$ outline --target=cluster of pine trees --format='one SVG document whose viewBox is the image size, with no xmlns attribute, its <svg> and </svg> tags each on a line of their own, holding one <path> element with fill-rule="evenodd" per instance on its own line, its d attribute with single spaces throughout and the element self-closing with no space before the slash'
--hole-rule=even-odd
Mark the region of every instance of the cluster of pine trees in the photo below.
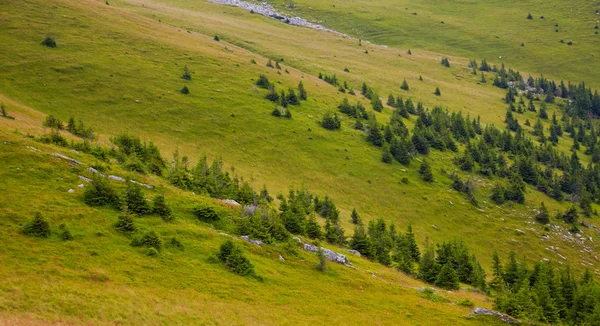
<svg viewBox="0 0 600 326">
<path fill-rule="evenodd" d="M 575 278 L 568 266 L 558 270 L 550 262 L 536 262 L 530 270 L 524 261 L 518 262 L 513 251 L 509 256 L 508 261 L 504 267 L 496 253 L 493 257 L 493 278 L 489 286 L 495 290 L 495 308 L 515 317 L 520 318 L 525 322 L 542 322 L 554 324 L 563 323 L 571 325 L 594 325 L 600 323 L 600 285 L 594 280 L 591 272 L 587 269 L 580 279 Z"/>
</svg>

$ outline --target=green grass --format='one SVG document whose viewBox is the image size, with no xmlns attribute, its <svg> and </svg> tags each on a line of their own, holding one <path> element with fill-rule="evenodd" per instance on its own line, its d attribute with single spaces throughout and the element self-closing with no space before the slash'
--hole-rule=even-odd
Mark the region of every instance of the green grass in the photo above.
<svg viewBox="0 0 600 326">
<path fill-rule="evenodd" d="M 562 260 L 546 247 L 556 246 L 577 271 L 585 261 L 595 270 L 599 264 L 579 251 L 581 247 L 533 223 L 533 210 L 543 200 L 552 215 L 569 207 L 529 188 L 525 205 L 494 205 L 488 198 L 495 180 L 475 176 L 481 209 L 474 208 L 462 195 L 450 189 L 451 180 L 440 173 L 440 168 L 452 173 L 454 153 L 432 151 L 430 158 L 436 183 L 422 183 L 416 160 L 408 167 L 380 163 L 380 150 L 367 144 L 362 133 L 350 128 L 353 122 L 346 118 L 341 131 L 330 132 L 317 125 L 324 112 L 334 109 L 346 95 L 315 77 L 320 72 L 337 75 L 357 90 L 364 80 L 384 97 L 389 93 L 481 117 L 482 122 L 502 126 L 506 108 L 501 99 L 505 93 L 489 83 L 481 85 L 466 66 L 470 56 L 499 62 L 480 45 L 513 53 L 506 62 L 515 67 L 556 78 L 580 79 L 582 70 L 593 69 L 594 59 L 587 66 L 573 61 L 558 66 L 552 63 L 564 53 L 543 52 L 521 53 L 531 48 L 528 42 L 523 49 L 503 42 L 511 36 L 509 30 L 496 42 L 486 28 L 470 29 L 461 6 L 447 11 L 448 3 L 435 4 L 444 11 L 444 26 L 423 11 L 414 16 L 401 10 L 385 10 L 384 4 L 336 3 L 336 20 L 326 20 L 324 24 L 345 31 L 344 6 L 354 5 L 354 27 L 380 30 L 381 37 L 357 36 L 398 47 L 384 48 L 308 29 L 294 27 L 238 9 L 200 1 L 172 0 L 157 2 L 145 0 L 93 1 L 58 0 L 52 3 L 35 0 L 5 4 L 0 18 L 0 43 L 12 45 L 0 54 L 0 99 L 15 120 L 0 119 L 0 139 L 30 144 L 10 132 L 42 134 L 41 122 L 45 114 L 80 118 L 100 134 L 99 143 L 108 145 L 108 138 L 127 131 L 156 143 L 167 156 L 176 150 L 195 161 L 205 153 L 210 158 L 221 157 L 258 190 L 265 183 L 273 194 L 302 186 L 319 195 L 329 195 L 340 209 L 344 228 L 351 234 L 350 213 L 354 207 L 367 221 L 381 217 L 402 229 L 411 221 L 420 245 L 429 237 L 434 243 L 462 237 L 489 272 L 492 251 L 497 250 L 505 257 L 513 249 L 530 263 L 544 258 Z M 265 316 L 274 316 L 274 323 L 339 323 L 359 309 L 365 313 L 352 319 L 359 323 L 418 323 L 428 319 L 441 324 L 469 322 L 459 317 L 469 309 L 435 305 L 395 283 L 417 283 L 381 266 L 359 261 L 359 269 L 383 272 L 387 281 L 337 266 L 326 276 L 313 271 L 314 257 L 303 255 L 301 259 L 280 263 L 264 252 L 248 247 L 258 272 L 267 278 L 265 284 L 234 277 L 222 268 L 205 262 L 224 238 L 215 231 L 189 221 L 190 203 L 200 199 L 167 187 L 175 199 L 177 223 L 165 226 L 157 217 L 141 221 L 166 236 L 177 233 L 184 239 L 185 253 L 167 251 L 154 261 L 129 246 L 129 241 L 109 229 L 117 213 L 83 207 L 80 199 L 65 192 L 78 181 L 68 167 L 29 152 L 5 147 L 0 153 L 9 168 L 2 171 L 1 193 L 10 195 L 0 203 L 2 231 L 11 242 L 0 251 L 4 267 L 0 272 L 9 282 L 5 290 L 11 296 L 0 303 L 0 315 L 32 314 L 41 319 L 109 322 L 122 319 L 127 323 L 269 323 Z M 293 120 L 272 118 L 273 107 L 253 85 L 259 74 L 265 74 L 283 90 L 303 82 L 310 99 L 292 110 Z M 66 244 L 55 239 L 40 242 L 19 236 L 17 228 L 37 211 L 47 212 L 54 226 L 67 221 L 77 240 Z M 299 14 L 329 17 L 329 5 L 315 3 L 311 12 L 301 1 Z M 487 13 L 473 20 L 481 25 L 495 28 L 488 15 L 496 3 L 478 4 L 474 8 Z M 269 58 L 284 58 L 281 74 L 264 66 Z M 427 37 L 412 33 L 398 33 L 396 23 L 420 28 Z M 346 290 L 335 305 L 323 298 L 340 287 Z M 564 49 L 582 51 L 595 45 L 572 38 L 576 45 Z M 59 45 L 52 50 L 39 44 L 49 33 Z M 374 291 L 364 297 L 355 295 L 362 281 Z M 180 78 L 185 64 L 193 74 L 190 82 Z M 383 123 L 391 116 L 389 107 L 376 116 Z M 439 62 L 442 55 L 450 58 L 452 68 L 443 68 Z M 382 16 L 381 26 L 371 20 L 369 9 Z M 561 137 L 559 149 L 567 151 L 572 141 Z M 405 77 L 412 88 L 406 93 L 398 88 Z M 518 116 L 522 126 L 526 118 L 535 123 L 533 113 Z M 188 96 L 177 92 L 185 85 L 191 89 Z M 441 88 L 442 97 L 432 96 L 436 86 Z M 454 28 L 451 36 L 437 29 Z M 436 22 L 435 28 L 423 22 L 426 18 Z M 110 280 L 99 283 L 88 279 L 103 279 L 103 274 Z M 399 181 L 405 176 L 411 181 L 407 186 Z M 551 235 L 549 241 L 540 240 L 543 234 Z M 586 236 L 595 236 L 594 231 L 585 229 Z M 538 19 L 522 23 L 542 24 Z M 414 118 L 405 122 L 412 129 Z M 417 19 L 417 25 L 404 18 Z M 409 46 L 414 55 L 405 54 Z"/>
<path fill-rule="evenodd" d="M 142 249 L 130 247 L 130 238 L 115 231 L 112 227 L 118 212 L 107 208 L 91 208 L 84 205 L 77 175 L 89 173 L 49 154 L 60 151 L 89 165 L 95 161 L 91 157 L 37 143 L 17 135 L 1 132 L 0 137 L 8 143 L 1 145 L 0 157 L 3 163 L 1 191 L 4 195 L 0 205 L 2 216 L 0 234 L 4 240 L 0 249 L 1 269 L 0 321 L 8 317 L 27 323 L 37 320 L 73 323 L 186 324 L 342 324 L 351 319 L 355 324 L 420 323 L 426 319 L 432 323 L 474 324 L 478 322 L 462 317 L 472 310 L 449 302 L 434 302 L 420 296 L 417 290 L 422 284 L 393 270 L 356 257 L 350 257 L 356 270 L 329 262 L 326 274 L 316 270 L 317 257 L 300 249 L 298 257 L 284 253 L 274 246 L 261 248 L 238 240 L 255 265 L 257 273 L 266 279 L 262 282 L 234 275 L 219 263 L 210 263 L 209 257 L 217 252 L 221 242 L 228 238 L 209 226 L 195 221 L 189 209 L 200 202 L 216 205 L 212 200 L 176 190 L 156 178 L 145 178 L 145 182 L 162 186 L 177 218 L 174 223 L 166 223 L 155 216 L 135 218 L 140 230 L 154 229 L 165 242 L 175 235 L 184 244 L 184 251 L 165 246 L 158 257 L 146 257 Z M 20 227 L 30 219 L 36 211 L 41 211 L 51 224 L 52 234 L 48 239 L 29 238 L 20 232 Z M 490 306 L 485 297 L 471 292 L 444 293 L 455 301 L 468 298 L 484 306 Z M 62 242 L 58 236 L 58 226 L 61 222 L 67 224 L 74 237 L 72 241 Z M 124 176 L 129 174 L 111 165 L 111 173 Z M 112 185 L 123 189 L 123 183 L 112 181 Z M 34 153 L 25 145 L 38 148 Z M 280 254 L 286 258 L 285 262 L 278 259 Z M 147 197 L 156 191 L 146 191 Z"/>
</svg>

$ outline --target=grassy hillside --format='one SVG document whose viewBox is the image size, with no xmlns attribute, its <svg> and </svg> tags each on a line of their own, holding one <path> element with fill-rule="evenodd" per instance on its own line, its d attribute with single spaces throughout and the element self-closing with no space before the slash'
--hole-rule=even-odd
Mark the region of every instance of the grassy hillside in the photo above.
<svg viewBox="0 0 600 326">
<path fill-rule="evenodd" d="M 235 275 L 219 263 L 211 263 L 209 257 L 217 253 L 219 245 L 228 237 L 206 224 L 197 222 L 189 210 L 197 204 L 220 205 L 209 198 L 197 196 L 174 189 L 155 178 L 143 178 L 109 165 L 110 173 L 125 177 L 129 176 L 157 186 L 159 190 L 145 191 L 149 198 L 158 191 L 163 191 L 176 216 L 175 223 L 166 223 L 156 216 L 135 219 L 141 234 L 145 230 L 155 230 L 166 244 L 158 257 L 147 257 L 142 250 L 130 246 L 131 238 L 116 231 L 112 226 L 119 213 L 108 208 L 90 208 L 82 203 L 82 189 L 76 186 L 82 182 L 77 175 L 91 176 L 84 166 L 95 163 L 95 158 L 39 143 L 3 130 L 0 134 L 2 141 L 2 192 L 0 233 L 4 239 L 0 255 L 2 261 L 1 276 L 0 322 L 30 324 L 40 321 L 61 323 L 132 324 L 344 324 L 350 319 L 356 324 L 382 324 L 401 323 L 424 324 L 485 324 L 494 320 L 463 318 L 472 308 L 455 305 L 457 300 L 468 298 L 478 306 L 490 306 L 485 297 L 472 292 L 440 293 L 442 301 L 436 302 L 421 296 L 417 290 L 423 284 L 393 270 L 357 257 L 349 257 L 355 268 L 330 263 L 326 274 L 315 269 L 317 257 L 300 249 L 297 257 L 273 246 L 259 247 L 239 240 L 264 281 L 259 281 Z M 30 238 L 21 233 L 20 229 L 38 210 L 49 220 L 52 234 L 48 239 Z M 69 241 L 59 240 L 59 224 L 66 224 L 75 239 Z M 62 153 L 85 163 L 83 168 L 49 154 Z M 166 243 L 174 236 L 185 246 L 183 250 L 171 247 Z M 124 189 L 123 182 L 111 181 L 111 185 Z M 278 259 L 279 255 L 285 256 L 284 262 Z M 229 214 L 240 214 L 234 210 Z"/>
<path fill-rule="evenodd" d="M 358 271 L 335 265 L 325 276 L 314 269 L 315 257 L 305 252 L 280 263 L 277 248 L 246 247 L 265 283 L 234 276 L 223 267 L 206 262 L 226 237 L 194 220 L 189 211 L 195 203 L 213 201 L 171 188 L 161 179 L 131 175 L 162 186 L 173 201 L 177 222 L 171 225 L 154 218 L 139 220 L 144 227 L 156 229 L 165 239 L 174 235 L 183 238 L 185 252 L 167 250 L 158 258 L 148 258 L 129 246 L 129 240 L 110 229 L 117 215 L 116 211 L 84 207 L 78 194 L 66 193 L 77 184 L 76 170 L 46 154 L 59 150 L 36 143 L 17 133 L 39 135 L 50 131 L 40 126 L 47 113 L 66 121 L 74 116 L 99 133 L 98 143 L 108 147 L 110 138 L 128 131 L 156 144 L 168 156 L 175 151 L 188 156 L 192 164 L 206 154 L 210 159 L 220 157 L 258 191 L 265 183 L 272 194 L 286 193 L 291 186 L 305 187 L 315 194 L 332 198 L 341 212 L 342 225 L 351 236 L 350 212 L 355 207 L 366 221 L 382 218 L 402 229 L 411 221 L 419 243 L 464 239 L 490 274 L 492 252 L 496 250 L 504 257 L 512 250 L 529 262 L 545 259 L 571 264 L 574 270 L 597 269 L 600 262 L 567 234 L 567 226 L 552 216 L 560 231 L 534 223 L 534 211 L 543 200 L 553 216 L 571 205 L 556 201 L 528 186 L 525 204 L 496 204 L 489 199 L 492 187 L 500 179 L 462 173 L 453 163 L 456 153 L 433 151 L 427 157 L 433 168 L 435 183 L 424 183 L 418 172 L 420 156 L 408 166 L 381 163 L 381 150 L 366 143 L 364 132 L 353 129 L 354 120 L 344 116 L 341 130 L 331 132 L 319 126 L 320 118 L 346 98 L 371 105 L 358 91 L 365 81 L 384 98 L 391 94 L 475 117 L 480 115 L 482 123 L 503 127 L 506 110 L 503 91 L 469 73 L 468 57 L 486 58 L 495 65 L 504 62 L 528 72 L 600 85 L 594 76 L 584 73 L 596 65 L 595 57 L 587 57 L 597 42 L 591 25 L 589 38 L 581 36 L 590 19 L 591 4 L 579 9 L 584 20 L 552 8 L 558 18 L 510 3 L 501 11 L 497 2 L 469 4 L 482 15 L 465 16 L 464 3 L 411 4 L 415 9 L 386 10 L 390 3 L 327 3 L 297 2 L 296 14 L 321 20 L 325 26 L 390 47 L 374 45 L 314 30 L 291 26 L 240 9 L 199 1 L 175 0 L 158 1 L 140 0 L 94 1 L 55 0 L 5 3 L 0 16 L 0 42 L 13 45 L 0 52 L 0 100 L 16 120 L 0 119 L 0 140 L 10 142 L 0 152 L 8 168 L 3 170 L 0 192 L 9 196 L 0 203 L 2 233 L 10 240 L 0 252 L 5 267 L 0 272 L 9 282 L 3 290 L 11 295 L 0 303 L 0 318 L 18 317 L 23 324 L 35 319 L 81 322 L 168 323 L 341 323 L 352 317 L 356 323 L 458 324 L 475 322 L 461 317 L 470 310 L 451 304 L 466 295 L 479 305 L 490 306 L 486 298 L 469 293 L 447 294 L 451 303 L 436 303 L 420 297 L 415 289 L 423 284 L 366 260 L 353 260 Z M 259 74 L 264 74 L 282 91 L 304 82 L 309 99 L 290 109 L 293 119 L 271 117 L 274 104 L 263 98 L 267 92 L 254 86 Z M 63 221 L 71 226 L 76 241 L 31 240 L 19 234 L 17 227 L 38 211 L 45 212 L 55 230 Z M 479 209 L 449 186 L 453 183 L 441 169 L 475 181 Z M 342 93 L 316 76 L 320 73 L 335 74 L 358 92 L 355 96 Z M 521 24 L 546 25 L 550 32 L 537 27 L 515 46 L 515 34 L 524 30 Z M 381 113 L 373 112 L 380 122 L 388 122 L 393 110 L 386 106 Z M 561 136 L 557 148 L 567 154 L 573 140 Z M 48 34 L 58 42 L 56 49 L 39 45 Z M 96 160 L 85 155 L 64 152 L 91 165 Z M 526 111 L 518 120 L 535 122 L 536 114 Z M 281 70 L 266 67 L 267 60 L 280 60 Z M 550 39 L 556 35 L 575 43 L 572 47 Z M 586 237 L 596 237 L 598 231 L 592 227 L 581 232 Z M 413 115 L 403 121 L 411 131 L 417 119 Z M 180 78 L 186 65 L 193 76 L 190 81 Z M 561 33 L 553 32 L 553 19 L 560 19 Z M 441 56 L 450 58 L 451 68 L 440 66 Z M 398 88 L 404 79 L 411 85 L 408 92 Z M 591 156 L 578 152 L 583 163 L 591 162 Z M 567 55 L 586 61 L 585 65 L 575 60 L 561 61 Z M 549 114 L 561 114 L 557 106 L 549 105 Z M 503 13 L 509 13 L 510 21 L 494 19 Z M 332 305 L 328 293 L 341 292 Z M 24 145 L 36 146 L 42 152 L 30 152 Z M 184 84 L 191 92 L 187 95 L 179 93 Z M 432 94 L 437 86 L 442 90 L 440 98 Z M 584 243 L 597 252 L 595 242 Z M 530 10 L 535 20 L 524 18 Z M 586 221 L 597 225 L 597 216 Z M 542 12 L 546 5 L 535 5 Z"/>
<path fill-rule="evenodd" d="M 577 81 L 585 81 L 597 88 L 600 83 L 598 77 L 587 73 L 589 68 L 594 69 L 600 67 L 600 58 L 593 52 L 600 45 L 600 35 L 596 34 L 599 17 L 597 11 L 600 7 L 597 2 L 581 1 L 562 3 L 543 1 L 439 1 L 340 1 L 336 2 L 305 0 L 294 1 L 295 9 L 289 10 L 287 1 L 268 1 L 277 8 L 307 18 L 317 20 L 326 26 L 374 43 L 405 48 L 418 48 L 473 58 L 486 58 L 490 60 L 503 62 L 523 70 L 547 75 L 553 78 Z M 526 19 L 530 12 L 533 19 Z M 566 44 L 573 41 L 572 47 Z"/>
</svg>

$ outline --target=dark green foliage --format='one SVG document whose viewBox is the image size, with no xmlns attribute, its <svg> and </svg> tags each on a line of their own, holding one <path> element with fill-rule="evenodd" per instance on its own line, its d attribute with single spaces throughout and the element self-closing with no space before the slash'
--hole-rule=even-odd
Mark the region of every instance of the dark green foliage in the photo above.
<svg viewBox="0 0 600 326">
<path fill-rule="evenodd" d="M 0 103 L 0 116 L 4 118 L 11 119 L 9 120 L 14 120 L 15 118 L 9 115 L 4 104 L 5 103 Z"/>
<path fill-rule="evenodd" d="M 439 273 L 435 282 L 435 285 L 445 289 L 454 290 L 459 290 L 459 281 L 458 276 L 451 263 L 449 262 L 442 266 L 440 273 Z"/>
<path fill-rule="evenodd" d="M 183 73 L 181 77 L 181 78 L 187 80 L 191 80 L 192 77 L 190 73 L 187 64 L 186 66 L 185 64 Z"/>
<path fill-rule="evenodd" d="M 124 211 L 118 218 L 118 221 L 114 224 L 114 228 L 119 231 L 124 233 L 128 233 L 135 232 L 137 228 L 136 228 L 134 220 L 132 213 L 131 215 L 128 211 Z"/>
<path fill-rule="evenodd" d="M 369 258 L 374 258 L 374 248 L 371 243 L 369 238 L 365 231 L 364 224 L 363 226 L 362 221 L 359 221 L 355 227 L 353 236 L 349 244 L 350 249 L 355 250 L 361 253 L 361 255 L 365 256 Z"/>
<path fill-rule="evenodd" d="M 142 246 L 148 248 L 153 248 L 157 250 L 158 251 L 160 251 L 162 247 L 162 241 L 155 231 L 151 230 L 151 231 L 147 232 L 141 237 L 137 237 L 132 240 L 131 245 L 135 247 L 138 247 Z"/>
<path fill-rule="evenodd" d="M 289 88 L 288 92 L 286 96 L 286 102 L 291 105 L 299 105 L 300 103 L 300 101 L 293 88 Z"/>
<path fill-rule="evenodd" d="M 43 45 L 47 47 L 53 48 L 57 47 L 57 43 L 56 42 L 53 38 L 49 37 L 47 37 L 40 43 Z"/>
<path fill-rule="evenodd" d="M 63 130 L 64 128 L 64 126 L 63 121 L 57 118 L 52 115 L 48 115 L 45 119 L 42 126 L 59 130 Z"/>
<path fill-rule="evenodd" d="M 186 95 L 190 93 L 190 92 L 187 86 L 184 85 L 182 89 L 179 91 L 183 94 Z"/>
<path fill-rule="evenodd" d="M 163 171 L 166 167 L 166 161 L 162 156 L 157 146 L 151 142 L 148 143 L 142 142 L 140 138 L 136 136 L 126 134 L 122 134 L 117 137 L 111 138 L 111 142 L 117 146 L 117 152 L 114 154 L 119 162 L 124 165 L 126 169 L 142 173 L 147 171 L 159 176 L 163 176 Z"/>
<path fill-rule="evenodd" d="M 179 250 L 184 250 L 184 246 L 183 245 L 176 237 L 172 237 L 170 241 L 169 239 L 168 245 Z"/>
<path fill-rule="evenodd" d="M 326 258 L 322 249 L 319 243 L 317 243 L 317 250 L 316 254 L 319 260 L 319 264 L 317 265 L 317 269 L 322 272 L 325 272 L 327 269 L 327 258 Z"/>
<path fill-rule="evenodd" d="M 563 220 L 568 223 L 570 224 L 574 224 L 577 220 L 578 218 L 578 214 L 577 209 L 573 206 L 571 206 L 562 216 Z"/>
<path fill-rule="evenodd" d="M 218 35 L 215 35 L 214 38 L 215 41 L 220 41 L 220 39 Z"/>
<path fill-rule="evenodd" d="M 434 94 L 437 96 L 441 96 L 441 93 L 439 87 L 436 87 Z"/>
<path fill-rule="evenodd" d="M 407 82 L 406 83 L 406 79 L 404 79 L 400 87 L 403 90 L 407 91 L 409 90 L 409 86 Z"/>
<path fill-rule="evenodd" d="M 549 223 L 549 216 L 548 211 L 545 205 L 544 206 L 544 202 L 542 202 L 538 212 L 535 217 L 536 221 L 541 222 L 539 223 L 545 224 Z"/>
<path fill-rule="evenodd" d="M 145 215 L 151 213 L 151 208 L 149 204 L 144 195 L 140 186 L 136 184 L 129 184 L 124 196 L 124 203 L 129 211 L 138 215 Z"/>
<path fill-rule="evenodd" d="M 273 85 L 270 85 L 269 88 L 269 93 L 264 97 L 268 100 L 277 103 L 279 102 L 280 98 L 279 94 L 276 91 Z"/>
<path fill-rule="evenodd" d="M 220 220 L 219 216 L 215 210 L 211 207 L 207 206 L 198 206 L 200 207 L 195 207 L 193 210 L 193 214 L 201 221 L 211 223 L 209 222 L 214 222 Z"/>
<path fill-rule="evenodd" d="M 450 67 L 450 63 L 448 59 L 449 58 L 443 57 L 441 60 L 441 64 L 446 67 Z"/>
<path fill-rule="evenodd" d="M 382 154 L 382 162 L 389 164 L 391 164 L 393 160 L 393 159 L 392 155 L 390 151 L 390 147 L 387 143 L 383 145 Z"/>
<path fill-rule="evenodd" d="M 528 12 L 527 19 L 532 20 L 533 18 L 533 17 L 530 12 L 529 14 Z"/>
<path fill-rule="evenodd" d="M 431 246 L 427 246 L 423 255 L 420 262 L 419 274 L 419 278 L 428 283 L 433 283 L 437 280 L 437 276 L 440 268 L 435 259 L 435 251 Z"/>
<path fill-rule="evenodd" d="M 300 81 L 298 87 L 298 96 L 300 100 L 307 100 L 307 93 L 303 85 L 302 81 Z"/>
<path fill-rule="evenodd" d="M 116 191 L 109 183 L 106 179 L 99 177 L 94 177 L 91 182 L 90 186 L 86 187 L 83 195 L 83 199 L 86 204 L 90 206 L 104 206 L 108 205 L 112 206 L 116 208 L 119 207 L 120 201 L 119 197 Z"/>
<path fill-rule="evenodd" d="M 230 240 L 226 240 L 220 247 L 219 253 L 217 255 L 220 260 L 233 272 L 239 275 L 244 276 L 256 276 L 254 266 L 249 259 L 245 256 L 243 251 L 240 246 L 234 243 Z"/>
<path fill-rule="evenodd" d="M 306 225 L 305 232 L 308 237 L 312 239 L 322 239 L 323 237 L 323 233 L 321 225 L 317 222 L 316 217 L 314 213 L 311 213 L 306 223 Z"/>
<path fill-rule="evenodd" d="M 256 85 L 261 88 L 268 89 L 269 89 L 273 86 L 272 85 L 265 74 L 261 74 L 256 82 Z"/>
<path fill-rule="evenodd" d="M 51 234 L 49 222 L 43 217 L 41 213 L 37 212 L 34 216 L 35 217 L 22 227 L 22 232 L 28 236 L 44 238 L 48 238 Z"/>
<path fill-rule="evenodd" d="M 361 221 L 361 218 L 359 214 L 356 210 L 355 207 L 352 211 L 351 216 L 351 222 L 356 225 Z"/>
<path fill-rule="evenodd" d="M 320 123 L 322 127 L 323 127 L 330 130 L 336 130 L 341 128 L 341 122 L 336 113 L 329 111 L 327 112 L 326 112 L 322 119 Z"/>
<path fill-rule="evenodd" d="M 62 226 L 61 224 L 61 231 L 59 235 L 61 240 L 66 241 L 70 241 L 74 239 L 74 238 L 69 229 L 63 224 Z"/>
<path fill-rule="evenodd" d="M 273 60 L 269 59 L 266 65 L 267 67 L 274 68 L 273 63 L 272 65 L 272 61 Z"/>
<path fill-rule="evenodd" d="M 159 194 L 154 197 L 152 211 L 153 213 L 158 215 L 159 216 L 165 221 L 172 221 L 173 217 L 172 212 L 170 208 L 166 203 L 164 194 Z"/>
<path fill-rule="evenodd" d="M 430 165 L 429 164 L 427 160 L 423 160 L 423 161 L 420 166 L 419 172 L 422 176 L 424 181 L 429 182 L 433 182 L 433 176 Z"/>
</svg>

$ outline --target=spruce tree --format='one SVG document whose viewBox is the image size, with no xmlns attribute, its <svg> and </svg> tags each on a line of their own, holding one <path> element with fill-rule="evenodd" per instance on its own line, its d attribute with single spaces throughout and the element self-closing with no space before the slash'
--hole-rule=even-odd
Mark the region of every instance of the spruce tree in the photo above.
<svg viewBox="0 0 600 326">
<path fill-rule="evenodd" d="M 458 276 L 452 264 L 448 261 L 442 268 L 436 279 L 435 285 L 449 290 L 459 290 L 459 281 Z"/>
<path fill-rule="evenodd" d="M 423 160 L 423 161 L 420 167 L 419 172 L 423 177 L 423 180 L 427 182 L 433 182 L 433 176 L 430 165 L 429 164 L 427 160 Z"/>
<path fill-rule="evenodd" d="M 536 221 L 541 222 L 539 223 L 545 224 L 549 223 L 549 215 L 546 207 L 544 204 L 544 202 L 542 202 L 538 212 L 535 217 Z"/>
<path fill-rule="evenodd" d="M 439 87 L 436 87 L 434 94 L 437 96 L 441 96 L 441 93 Z"/>
<path fill-rule="evenodd" d="M 432 246 L 426 245 L 425 251 L 421 259 L 419 266 L 419 278 L 426 282 L 431 283 L 435 282 L 439 273 L 439 266 L 436 261 L 435 256 L 435 252 Z"/>
<path fill-rule="evenodd" d="M 147 214 L 151 212 L 151 208 L 146 199 L 142 191 L 141 187 L 135 184 L 131 185 L 131 183 L 128 187 L 126 192 L 124 196 L 124 203 L 127 207 L 127 209 L 131 212 L 139 215 L 143 215 Z"/>
<path fill-rule="evenodd" d="M 307 100 L 307 93 L 303 85 L 302 81 L 300 81 L 298 87 L 298 96 L 300 100 Z"/>
<path fill-rule="evenodd" d="M 385 143 L 382 148 L 382 156 L 381 160 L 382 162 L 387 164 L 391 164 L 393 159 L 392 155 L 390 151 L 390 147 L 389 144 Z"/>
<path fill-rule="evenodd" d="M 41 213 L 37 212 L 32 220 L 23 226 L 22 231 L 25 234 L 30 236 L 44 238 L 48 238 L 51 234 L 49 222 L 43 217 Z"/>
<path fill-rule="evenodd" d="M 166 203 L 164 194 L 159 194 L 154 197 L 153 204 L 152 212 L 157 215 L 161 217 L 164 221 L 170 221 L 173 219 L 172 212 L 170 208 Z"/>
<path fill-rule="evenodd" d="M 354 207 L 353 210 L 351 214 L 351 222 L 356 225 L 360 223 L 361 222 L 361 218 L 359 214 L 358 213 Z"/>
<path fill-rule="evenodd" d="M 306 230 L 305 228 L 306 234 L 307 236 L 312 239 L 322 239 L 323 235 L 323 232 L 320 224 L 317 222 L 316 217 L 314 212 L 313 211 L 310 215 L 308 220 L 306 224 Z"/>
<path fill-rule="evenodd" d="M 400 87 L 403 90 L 407 91 L 409 90 L 409 86 L 406 80 L 407 79 L 404 79 Z"/>
</svg>

